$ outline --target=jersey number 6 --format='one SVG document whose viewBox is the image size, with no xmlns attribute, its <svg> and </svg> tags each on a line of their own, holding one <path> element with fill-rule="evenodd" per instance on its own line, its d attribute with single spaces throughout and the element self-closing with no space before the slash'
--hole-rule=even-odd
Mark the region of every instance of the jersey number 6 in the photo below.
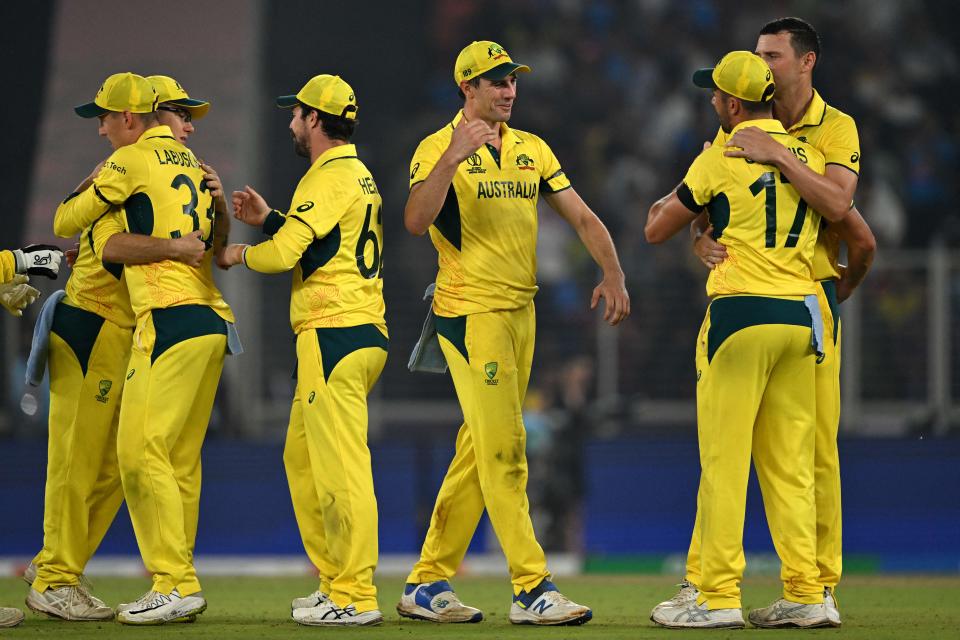
<svg viewBox="0 0 960 640">
<path fill-rule="evenodd" d="M 378 207 L 376 219 L 377 233 L 370 227 L 372 215 L 373 204 L 367 204 L 365 218 L 356 249 L 356 258 L 359 272 L 364 278 L 369 279 L 376 277 L 382 277 L 382 258 L 380 246 L 382 239 L 382 206 Z M 368 243 L 373 243 L 373 255 L 372 264 L 368 266 L 365 260 L 365 248 Z"/>
</svg>

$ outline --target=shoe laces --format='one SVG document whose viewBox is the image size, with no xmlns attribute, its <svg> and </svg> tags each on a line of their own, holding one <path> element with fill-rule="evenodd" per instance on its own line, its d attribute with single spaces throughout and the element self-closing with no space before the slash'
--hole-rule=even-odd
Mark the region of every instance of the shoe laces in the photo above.
<svg viewBox="0 0 960 640">
<path fill-rule="evenodd" d="M 145 606 L 153 604 L 158 600 L 161 599 L 162 594 L 154 590 L 150 590 L 138 599 L 133 605 L 140 606 Z"/>
<path fill-rule="evenodd" d="M 543 594 L 543 598 L 547 599 L 556 605 L 571 605 L 573 604 L 571 600 L 558 591 L 548 591 Z"/>
</svg>

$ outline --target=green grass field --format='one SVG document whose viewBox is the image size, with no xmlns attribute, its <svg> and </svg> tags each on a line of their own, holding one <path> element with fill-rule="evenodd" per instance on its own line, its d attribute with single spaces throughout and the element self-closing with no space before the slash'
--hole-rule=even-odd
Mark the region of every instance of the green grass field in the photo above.
<svg viewBox="0 0 960 640">
<path fill-rule="evenodd" d="M 381 627 L 340 630 L 298 626 L 289 617 L 289 599 L 312 592 L 316 585 L 308 578 L 205 578 L 203 590 L 210 606 L 196 623 L 134 628 L 112 623 L 65 623 L 27 612 L 27 620 L 18 628 L 0 630 L 1 638 L 98 639 L 126 638 L 149 639 L 203 638 L 207 639 L 298 638 L 329 633 L 368 638 L 522 638 L 537 637 L 586 639 L 695 638 L 757 637 L 771 633 L 778 640 L 802 636 L 836 636 L 848 640 L 884 638 L 911 639 L 959 638 L 960 630 L 960 577 L 849 577 L 838 592 L 844 626 L 840 629 L 766 631 L 749 628 L 743 631 L 677 631 L 655 628 L 648 618 L 651 606 L 675 592 L 670 576 L 591 576 L 557 580 L 565 595 L 594 608 L 594 620 L 582 627 L 548 628 L 515 627 L 507 621 L 511 593 L 506 579 L 477 578 L 457 580 L 455 587 L 464 601 L 485 611 L 485 621 L 470 625 L 442 625 L 400 620 L 394 608 L 402 586 L 402 579 L 380 579 L 379 586 L 385 621 Z M 110 604 L 141 596 L 148 584 L 146 579 L 100 578 L 95 581 L 95 593 Z M 744 586 L 744 610 L 766 605 L 779 595 L 779 585 L 773 578 L 748 578 Z M 27 586 L 14 578 L 0 579 L 0 604 L 23 606 Z"/>
</svg>

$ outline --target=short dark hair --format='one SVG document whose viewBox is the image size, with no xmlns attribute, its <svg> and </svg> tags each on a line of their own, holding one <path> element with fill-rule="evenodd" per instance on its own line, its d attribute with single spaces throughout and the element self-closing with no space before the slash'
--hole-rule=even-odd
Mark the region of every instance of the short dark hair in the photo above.
<svg viewBox="0 0 960 640">
<path fill-rule="evenodd" d="M 763 101 L 749 101 L 719 90 L 726 96 L 735 98 L 739 100 L 744 110 L 752 115 L 761 114 L 767 114 L 771 113 L 774 100 L 770 99 Z"/>
<path fill-rule="evenodd" d="M 153 126 L 159 121 L 158 116 L 156 110 L 151 112 L 141 113 L 132 113 L 131 115 L 135 116 L 144 126 L 148 127 Z"/>
<path fill-rule="evenodd" d="M 475 88 L 479 88 L 481 76 L 477 76 L 466 82 Z M 465 95 L 458 85 L 458 95 L 461 100 L 465 101 Z"/>
<path fill-rule="evenodd" d="M 305 104 L 302 102 L 298 102 L 301 108 L 300 117 L 305 120 L 311 111 L 316 113 L 321 125 L 321 129 L 325 136 L 333 140 L 349 141 L 354 133 L 358 122 L 357 118 L 349 119 L 332 115 Z"/>
<path fill-rule="evenodd" d="M 798 57 L 809 52 L 813 52 L 819 62 L 821 47 L 821 42 L 818 33 L 808 22 L 796 17 L 785 17 L 769 22 L 761 28 L 759 35 L 775 35 L 782 32 L 789 32 L 791 45 Z"/>
</svg>

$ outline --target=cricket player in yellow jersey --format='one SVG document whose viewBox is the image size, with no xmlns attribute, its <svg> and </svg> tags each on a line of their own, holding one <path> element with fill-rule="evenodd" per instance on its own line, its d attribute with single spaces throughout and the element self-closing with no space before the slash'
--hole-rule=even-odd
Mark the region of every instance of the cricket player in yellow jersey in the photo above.
<svg viewBox="0 0 960 640">
<path fill-rule="evenodd" d="M 821 352 L 822 333 L 812 268 L 820 216 L 805 203 L 776 167 L 724 156 L 724 147 L 712 146 L 696 157 L 680 186 L 651 207 L 645 231 L 649 242 L 661 243 L 686 226 L 705 209 L 729 257 L 708 277 L 707 292 L 712 299 L 697 342 L 697 405 L 701 471 L 699 500 L 701 537 L 699 594 L 696 600 L 656 607 L 651 619 L 670 628 L 743 628 L 739 584 L 744 570 L 742 533 L 751 455 L 759 477 L 772 538 L 782 563 L 783 597 L 776 605 L 791 611 L 798 627 L 828 625 L 816 563 L 816 515 L 813 495 L 814 417 L 815 362 Z M 739 50 L 725 55 L 715 68 L 698 71 L 693 80 L 699 86 L 713 89 L 712 103 L 725 132 L 734 133 L 748 126 L 760 127 L 816 172 L 824 172 L 824 157 L 809 144 L 794 140 L 771 115 L 775 87 L 770 70 L 761 57 Z"/>
<path fill-rule="evenodd" d="M 79 251 L 62 300 L 51 298 L 47 305 L 55 305 L 49 336 L 50 403 L 47 477 L 45 494 L 43 546 L 23 577 L 32 584 L 26 603 L 32 610 L 67 620 L 101 620 L 113 618 L 113 610 L 91 595 L 79 578 L 112 522 L 123 499 L 116 456 L 116 436 L 121 394 L 129 356 L 134 319 L 120 265 L 106 265 L 93 253 L 92 232 L 96 220 L 110 208 L 99 196 L 99 185 L 108 169 L 100 164 L 58 207 L 54 220 L 54 232 L 61 237 L 80 235 Z M 132 74 L 117 74 L 108 78 L 98 93 L 99 109 L 116 126 L 108 127 L 102 120 L 99 131 L 116 150 L 123 144 L 122 135 L 154 109 L 156 96 L 147 82 Z M 95 114 L 78 109 L 78 115 L 89 117 Z M 95 206 L 77 207 L 83 201 Z"/>
<path fill-rule="evenodd" d="M 842 572 L 842 536 L 840 471 L 837 441 L 840 413 L 840 353 L 841 339 L 839 306 L 863 280 L 873 260 L 876 246 L 873 234 L 857 209 L 851 205 L 858 180 L 860 149 L 854 118 L 826 104 L 812 85 L 812 73 L 820 54 L 820 38 L 811 25 L 797 18 L 781 18 L 762 27 L 755 52 L 769 64 L 777 86 L 772 113 L 793 136 L 814 146 L 826 157 L 826 169 L 823 175 L 813 171 L 763 130 L 751 126 L 738 131 L 732 139 L 721 128 L 713 144 L 727 147 L 729 157 L 742 157 L 778 167 L 810 206 L 818 211 L 849 212 L 838 223 L 822 224 L 814 257 L 814 273 L 825 332 L 824 358 L 816 368 L 816 401 L 815 490 L 817 510 L 817 561 L 831 625 L 840 626 L 841 620 L 834 593 Z M 687 572 L 679 593 L 670 601 L 695 599 L 699 575 L 699 524 L 695 524 L 688 557 Z M 726 259 L 726 249 L 707 233 L 698 233 L 707 223 L 699 219 L 695 225 L 695 251 L 710 269 Z M 846 243 L 848 264 L 839 266 L 839 241 Z M 790 620 L 770 620 L 770 624 L 788 625 Z"/>
<path fill-rule="evenodd" d="M 386 362 L 388 340 L 382 291 L 382 200 L 375 182 L 350 142 L 357 123 L 358 104 L 353 90 L 341 77 L 327 74 L 312 77 L 297 94 L 278 97 L 277 105 L 293 109 L 289 127 L 297 154 L 310 159 L 310 167 L 298 185 L 286 215 L 271 209 L 251 187 L 233 194 L 236 217 L 263 229 L 271 238 L 255 246 L 230 245 L 225 254 L 226 265 L 242 263 L 252 270 L 270 274 L 294 270 L 290 314 L 297 345 L 297 383 L 283 455 L 295 513 L 308 556 L 320 572 L 319 590 L 292 603 L 292 618 L 300 624 L 323 626 L 379 625 L 383 620 L 373 579 L 378 555 L 377 510 L 367 438 L 367 398 Z"/>
<path fill-rule="evenodd" d="M 590 609 L 564 598 L 551 582 L 545 555 L 534 534 L 526 491 L 525 432 L 521 409 L 529 380 L 535 341 L 537 202 L 539 195 L 572 226 L 603 272 L 603 281 L 594 289 L 590 307 L 605 299 L 605 320 L 615 325 L 629 314 L 629 299 L 614 245 L 604 225 L 576 193 L 548 145 L 536 135 L 507 127 L 517 93 L 517 74 L 531 69 L 513 61 L 500 44 L 477 40 L 463 49 L 455 62 L 454 78 L 465 104 L 449 124 L 422 140 L 411 161 L 410 192 L 403 216 L 407 230 L 419 236 L 428 231 L 440 258 L 433 306 L 440 345 L 449 367 L 464 416 L 457 440 L 455 454 L 439 492 L 420 558 L 409 575 L 398 609 L 401 616 L 438 622 L 478 622 L 483 613 L 460 602 L 449 583 L 460 565 L 481 516 L 486 508 L 507 561 L 514 592 L 509 619 L 516 624 L 583 624 L 593 616 Z"/>
<path fill-rule="evenodd" d="M 199 456 L 230 336 L 234 347 L 233 315 L 213 282 L 211 271 L 212 250 L 205 251 L 198 267 L 169 259 L 147 264 L 128 264 L 124 270 L 136 323 L 121 408 L 117 447 L 123 489 L 144 563 L 153 576 L 153 588 L 136 602 L 118 608 L 117 620 L 129 624 L 159 624 L 201 613 L 207 607 L 193 566 L 189 522 L 195 520 L 200 479 Z M 125 240 L 123 232 L 152 236 L 156 238 L 200 240 L 211 248 L 215 207 L 203 170 L 193 153 L 175 138 L 169 126 L 160 125 L 154 110 L 140 118 L 140 126 L 126 132 L 123 143 L 107 161 L 97 181 L 94 198 L 75 197 L 78 212 L 105 212 L 94 227 L 93 249 L 110 262 L 117 244 Z M 123 125 L 112 111 L 101 115 L 106 129 Z M 83 107 L 96 114 L 104 106 L 97 100 Z"/>
</svg>

